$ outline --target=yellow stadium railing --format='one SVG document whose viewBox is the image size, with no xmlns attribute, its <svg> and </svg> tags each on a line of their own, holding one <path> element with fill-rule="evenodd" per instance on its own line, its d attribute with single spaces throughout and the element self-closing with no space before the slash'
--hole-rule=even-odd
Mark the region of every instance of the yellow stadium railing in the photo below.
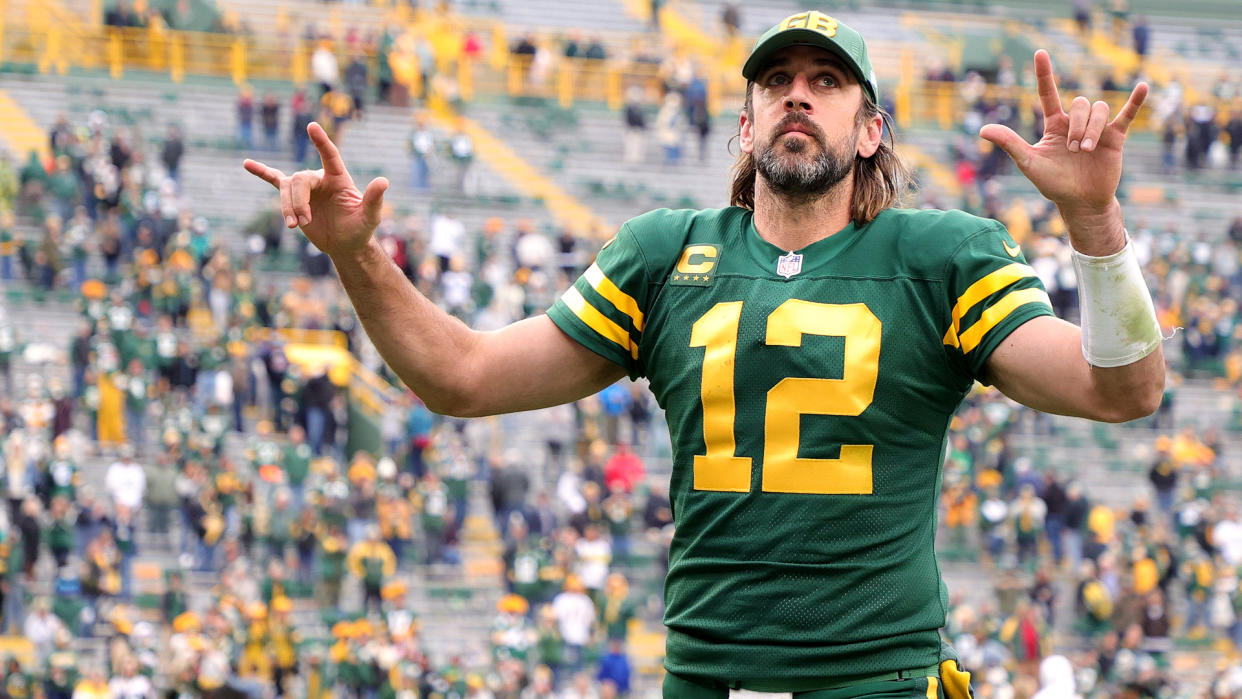
<svg viewBox="0 0 1242 699">
<path fill-rule="evenodd" d="M 904 127 L 919 125 L 933 125 L 946 130 L 959 126 L 971 104 L 963 94 L 963 83 L 925 81 L 907 88 L 899 87 L 895 97 L 898 123 Z M 1014 86 L 1008 87 L 989 85 L 983 91 L 983 99 L 990 102 L 1002 101 L 1017 104 L 1018 116 L 1022 121 L 1028 121 L 1038 108 L 1039 100 L 1033 87 Z M 1129 97 L 1129 91 L 1108 91 L 1091 96 L 1109 103 L 1112 114 L 1116 114 Z M 1153 110 L 1148 108 L 1140 111 L 1132 128 L 1141 129 L 1152 127 Z M 1076 93 L 1063 90 L 1062 97 L 1066 108 Z"/>
<path fill-rule="evenodd" d="M 279 339 L 281 342 L 316 345 L 344 348 L 348 347 L 348 340 L 343 332 L 332 330 L 289 328 L 274 329 L 255 326 L 248 329 L 244 335 L 247 342 L 269 341 Z"/>
<path fill-rule="evenodd" d="M 70 67 L 107 70 L 115 78 L 129 71 L 163 72 L 178 83 L 188 75 L 224 76 L 239 84 L 249 80 L 289 81 L 303 85 L 309 78 L 309 62 L 316 45 L 301 39 L 175 31 L 157 23 L 145 28 L 118 28 L 81 23 L 62 10 L 39 11 L 39 3 L 9 6 L 9 0 L 0 0 L 0 55 L 6 61 L 33 65 L 43 72 L 65 73 Z M 543 66 L 532 66 L 531 57 L 509 53 L 507 31 L 500 21 L 465 21 L 448 15 L 404 10 L 393 14 L 407 20 L 387 59 L 396 79 L 418 94 L 420 71 L 413 36 L 432 38 L 437 71 L 455 77 L 455 99 L 468 102 L 477 98 L 501 96 L 542 98 L 566 108 L 580 101 L 603 103 L 614 109 L 621 108 L 627 88 L 638 86 L 648 94 L 660 94 L 666 78 L 660 65 L 612 60 L 556 58 Z M 960 123 L 968 106 L 958 84 L 926 82 L 918 75 L 912 50 L 903 51 L 898 83 L 892 89 L 898 121 L 902 126 L 933 125 L 948 129 Z M 709 73 L 709 97 L 715 112 L 729 113 L 742 105 L 744 82 L 725 78 L 724 58 Z M 1022 117 L 1028 118 L 1037 101 L 1033 88 L 988 86 L 985 97 L 1017 101 Z M 490 40 L 491 49 L 474 60 L 461 55 L 461 39 L 467 29 Z M 1116 110 L 1124 101 L 1127 93 L 1119 92 L 1102 96 Z M 1152 112 L 1146 109 L 1140 114 L 1138 128 L 1144 127 Z M 1223 118 L 1231 105 L 1218 105 Z M 374 69 L 378 56 L 367 56 Z M 551 35 L 537 40 L 551 42 Z"/>
<path fill-rule="evenodd" d="M 334 383 L 348 387 L 352 396 L 373 415 L 378 415 L 398 405 L 402 398 L 401 390 L 394 387 L 360 362 L 347 350 L 348 344 L 346 336 L 340 331 L 290 328 L 276 329 L 254 327 L 247 330 L 244 337 L 248 343 L 278 340 L 283 344 L 289 360 L 297 364 L 306 372 L 313 373 L 325 365 L 330 367 L 329 375 Z"/>
</svg>

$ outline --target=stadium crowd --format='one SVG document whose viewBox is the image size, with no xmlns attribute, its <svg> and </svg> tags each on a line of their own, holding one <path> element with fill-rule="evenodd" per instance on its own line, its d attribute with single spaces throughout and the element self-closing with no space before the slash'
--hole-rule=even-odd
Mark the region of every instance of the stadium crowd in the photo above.
<svg viewBox="0 0 1242 699">
<path fill-rule="evenodd" d="M 657 622 L 672 514 L 660 475 L 646 474 L 663 449 L 657 409 L 641 384 L 619 384 L 577 404 L 544 411 L 535 448 L 509 447 L 497 424 L 436 418 L 410 394 L 380 424 L 382 448 L 351 453 L 348 397 L 325 366 L 291 360 L 281 330 L 335 330 L 364 365 L 387 377 L 320 252 L 296 242 L 299 271 L 284 287 L 256 282 L 287 246 L 277 209 L 258 213 L 246 228 L 247 256 L 224 249 L 208 221 L 190 210 L 177 182 L 185 145 L 172 127 L 155 153 L 146 133 L 119 128 L 100 111 L 78 125 L 62 118 L 48 133 L 52 159 L 0 164 L 0 281 L 44 295 L 68 291 L 82 313 L 62 371 L 13 375 L 37 339 L 0 317 L 0 450 L 7 507 L 0 517 L 0 627 L 31 642 L 34 656 L 0 665 L 0 694 L 9 697 L 290 696 L 625 697 L 634 685 L 634 633 Z M 1099 503 L 1073 474 L 1080 464 L 1034 463 L 1010 444 L 1017 434 L 1052 434 L 1056 424 L 987 390 L 972 394 L 954 422 L 944 467 L 942 554 L 982 561 L 995 592 L 984 604 L 955 595 L 946 632 L 975 676 L 979 697 L 1030 697 L 1068 666 L 1084 696 L 1176 696 L 1181 690 L 1169 663 L 1174 648 L 1195 645 L 1242 648 L 1242 511 L 1221 487 L 1223 435 L 1172 422 L 1175 386 L 1150 426 L 1163 432 L 1150 458 L 1151 493 L 1121 512 Z M 568 230 L 550 236 L 528 221 L 491 220 L 472 232 L 446 210 L 429 219 L 385 220 L 377 235 L 418 288 L 476 327 L 497 327 L 542 310 L 589 263 L 590 246 Z M 1237 345 L 1241 217 L 1223 231 L 1133 229 L 1165 327 L 1184 327 L 1176 374 L 1217 377 L 1237 407 L 1231 431 L 1242 428 L 1242 352 Z M 466 566 L 468 519 L 482 517 L 500 544 L 489 657 L 445 655 L 406 607 L 412 581 L 458 580 Z M 972 144 L 956 149 L 965 207 L 1002 220 L 1027 253 L 1062 316 L 1074 318 L 1077 294 L 1058 217 L 1044 202 L 1006 196 L 997 179 L 1007 163 Z M 677 165 L 683 142 L 706 134 L 701 89 L 689 78 L 661 106 L 656 121 L 665 162 Z M 1209 155 L 1223 133 L 1242 145 L 1242 111 L 1205 145 L 1193 136 L 1197 105 L 1180 106 L 1161 121 L 1186 141 L 1184 167 L 1228 167 Z M 253 146 L 255 116 L 271 148 L 279 109 L 244 92 L 238 101 L 238 140 Z M 409 138 L 414 186 L 428 187 L 427 139 L 426 124 L 416 121 Z M 1035 127 L 1014 105 L 990 104 L 979 95 L 970 118 Z M 340 101 L 323 89 L 320 104 L 343 120 L 366 108 L 353 83 Z M 314 111 L 304 92 L 291 105 L 295 135 Z M 629 129 L 644 129 L 647 106 L 637 102 L 624 113 Z M 592 57 L 595 46 L 569 36 L 564 55 Z M 1222 672 L 1220 697 L 1239 690 L 1238 678 Z M 103 653 L 83 658 L 83 639 L 97 639 Z M 107 464 L 102 482 L 82 472 L 87 464 Z M 306 143 L 289 144 L 304 161 Z"/>
</svg>

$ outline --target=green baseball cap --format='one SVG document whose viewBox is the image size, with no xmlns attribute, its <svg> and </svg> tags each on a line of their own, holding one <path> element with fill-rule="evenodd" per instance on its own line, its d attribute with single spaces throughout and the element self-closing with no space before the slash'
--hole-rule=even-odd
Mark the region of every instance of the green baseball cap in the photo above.
<svg viewBox="0 0 1242 699">
<path fill-rule="evenodd" d="M 776 51 L 796 44 L 820 47 L 835 54 L 852 70 L 863 89 L 872 101 L 878 102 L 878 88 L 873 67 L 869 58 L 865 42 L 859 33 L 833 17 L 818 11 L 806 11 L 789 16 L 765 32 L 756 43 L 742 69 L 742 74 L 747 80 L 754 81 L 760 70 Z"/>
</svg>

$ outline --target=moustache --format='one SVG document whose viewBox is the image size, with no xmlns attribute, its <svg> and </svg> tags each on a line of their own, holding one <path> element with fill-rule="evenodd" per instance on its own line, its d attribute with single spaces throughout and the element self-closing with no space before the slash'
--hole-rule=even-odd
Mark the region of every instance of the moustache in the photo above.
<svg viewBox="0 0 1242 699">
<path fill-rule="evenodd" d="M 802 114 L 797 112 L 791 112 L 784 117 L 775 127 L 773 140 L 783 134 L 791 126 L 798 126 L 817 142 L 823 148 L 825 141 L 824 132 L 813 122 L 809 118 Z"/>
</svg>

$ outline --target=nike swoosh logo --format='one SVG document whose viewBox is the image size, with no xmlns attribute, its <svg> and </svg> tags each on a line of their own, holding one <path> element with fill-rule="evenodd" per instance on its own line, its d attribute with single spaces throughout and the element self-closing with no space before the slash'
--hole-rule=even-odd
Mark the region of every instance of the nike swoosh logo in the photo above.
<svg viewBox="0 0 1242 699">
<path fill-rule="evenodd" d="M 1021 250 L 1019 246 L 1010 246 L 1007 242 L 1002 241 L 1002 245 L 1009 256 L 1013 257 L 1017 257 L 1021 254 Z"/>
</svg>

